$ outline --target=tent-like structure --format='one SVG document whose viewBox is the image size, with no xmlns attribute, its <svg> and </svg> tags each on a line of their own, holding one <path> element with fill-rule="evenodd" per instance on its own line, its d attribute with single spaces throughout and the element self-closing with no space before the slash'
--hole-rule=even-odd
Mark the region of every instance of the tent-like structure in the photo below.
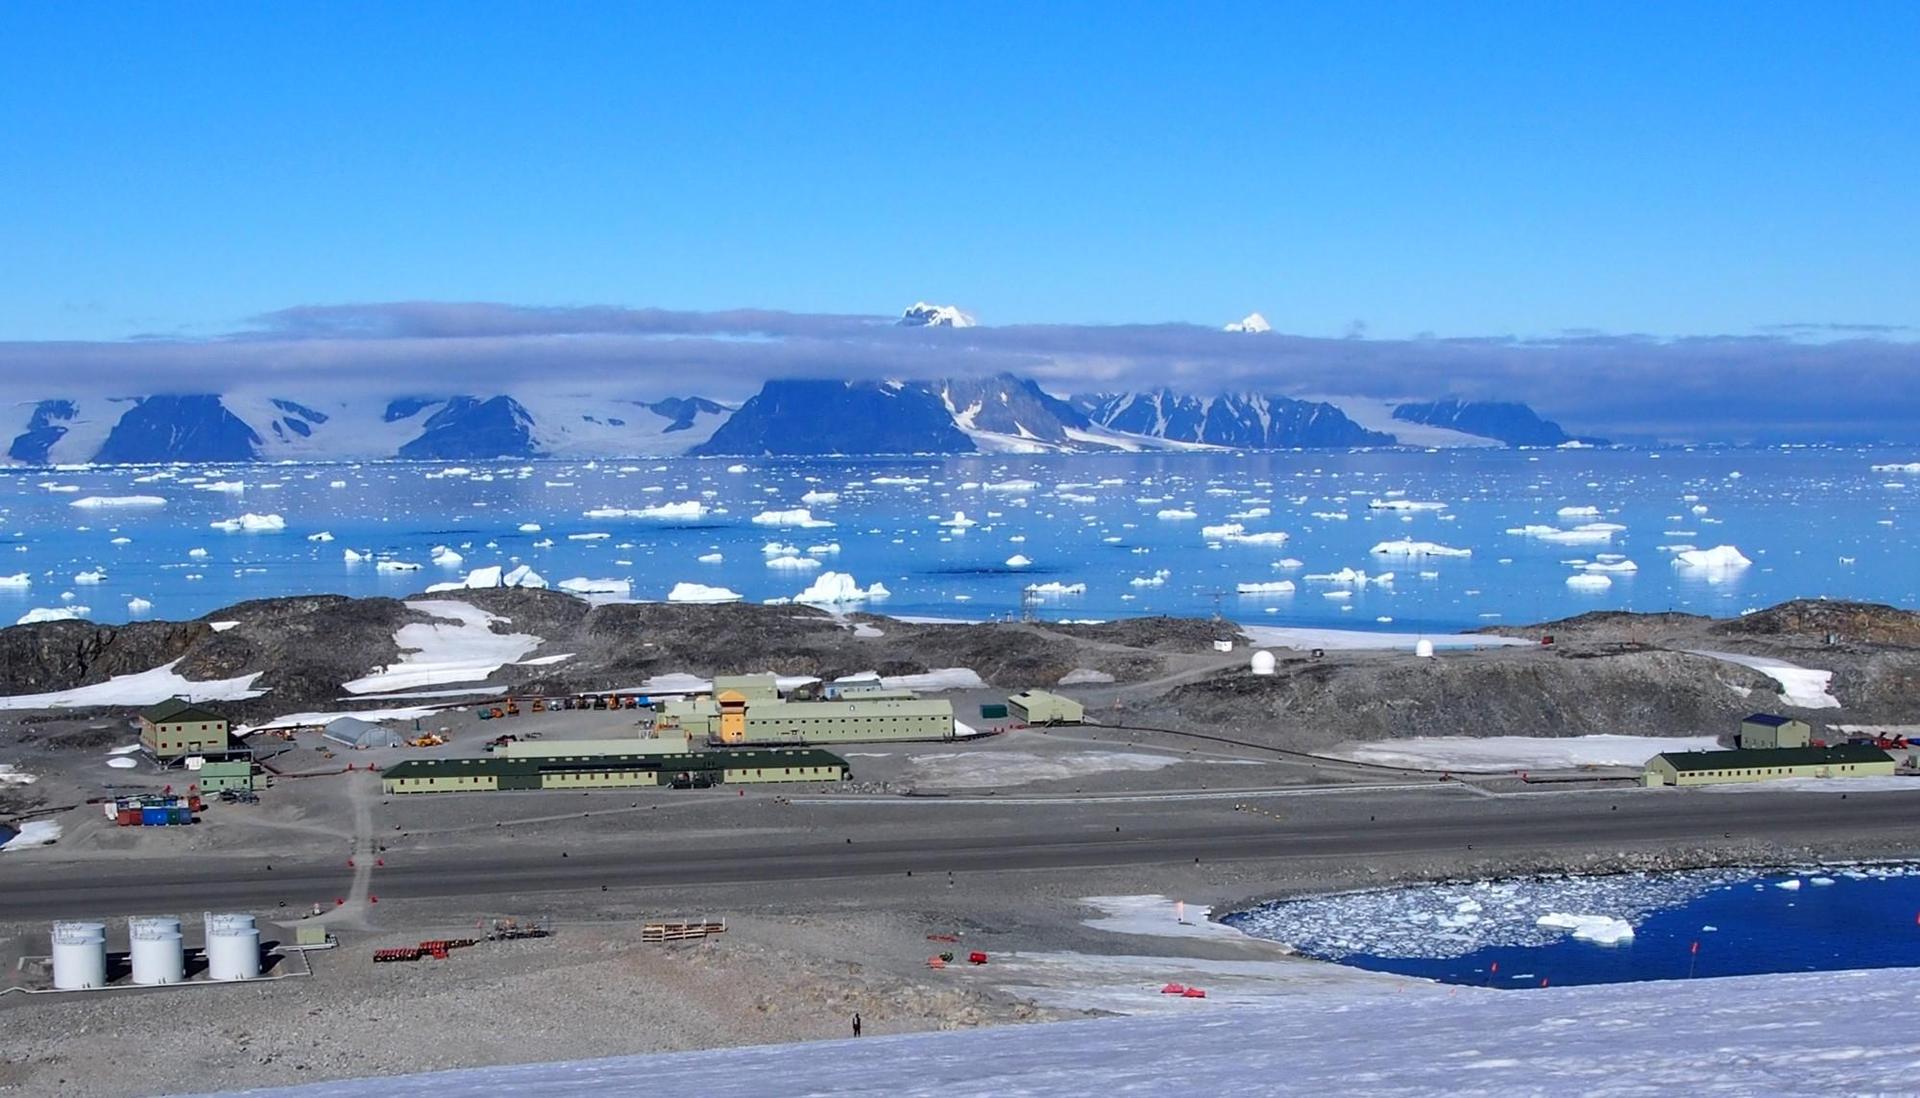
<svg viewBox="0 0 1920 1098">
<path fill-rule="evenodd" d="M 375 724 L 350 716 L 342 716 L 328 723 L 323 730 L 323 738 L 354 748 L 399 747 L 404 743 L 399 734 Z"/>
</svg>

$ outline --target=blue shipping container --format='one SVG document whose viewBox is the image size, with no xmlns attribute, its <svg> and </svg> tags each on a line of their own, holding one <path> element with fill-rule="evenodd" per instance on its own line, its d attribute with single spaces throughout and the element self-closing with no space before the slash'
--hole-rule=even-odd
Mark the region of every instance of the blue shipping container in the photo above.
<svg viewBox="0 0 1920 1098">
<path fill-rule="evenodd" d="M 183 806 L 178 806 L 168 810 L 171 817 L 170 822 L 174 824 L 193 824 L 193 816 L 190 808 Z"/>
<path fill-rule="evenodd" d="M 171 822 L 171 813 L 169 809 L 162 807 L 144 807 L 142 811 L 142 816 L 141 820 L 142 826 L 165 826 Z"/>
</svg>

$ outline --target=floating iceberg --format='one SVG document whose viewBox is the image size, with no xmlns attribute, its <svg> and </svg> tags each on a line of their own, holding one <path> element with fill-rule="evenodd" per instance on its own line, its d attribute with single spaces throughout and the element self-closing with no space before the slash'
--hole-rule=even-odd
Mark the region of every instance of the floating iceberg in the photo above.
<svg viewBox="0 0 1920 1098">
<path fill-rule="evenodd" d="M 813 558 L 794 555 L 782 555 L 768 558 L 765 562 L 766 567 L 784 570 L 808 570 L 821 567 L 821 562 Z"/>
<path fill-rule="evenodd" d="M 624 596 L 630 593 L 631 585 L 629 580 L 621 578 L 600 578 L 574 577 L 562 581 L 557 585 L 561 590 L 576 594 L 607 594 Z M 668 601 L 704 601 L 702 600 L 676 600 L 670 596 Z M 697 586 L 682 584 L 675 587 Z"/>
<path fill-rule="evenodd" d="M 707 505 L 699 501 L 691 500 L 682 502 L 658 504 L 635 509 L 609 508 L 598 508 L 585 512 L 584 516 L 591 519 L 627 518 L 663 520 L 703 518 L 709 511 Z"/>
<path fill-rule="evenodd" d="M 47 622 L 84 619 L 91 611 L 89 607 L 72 605 L 55 608 L 33 608 L 16 620 L 16 625 L 24 625 Z"/>
<path fill-rule="evenodd" d="M 1381 542 L 1372 547 L 1370 552 L 1375 555 L 1402 557 L 1468 557 L 1472 555 L 1471 549 L 1455 548 L 1435 543 L 1402 538 Z"/>
<path fill-rule="evenodd" d="M 1049 581 L 1044 583 L 1029 585 L 1022 589 L 1028 593 L 1042 597 L 1054 597 L 1085 594 L 1087 586 L 1083 583 L 1063 584 L 1056 581 Z"/>
<path fill-rule="evenodd" d="M 1430 501 L 1417 501 L 1395 498 L 1388 499 L 1372 499 L 1369 504 L 1370 509 L 1406 512 L 1427 512 L 1445 510 L 1446 503 Z"/>
<path fill-rule="evenodd" d="M 792 602 L 811 605 L 832 605 L 858 602 L 889 597 L 891 592 L 879 583 L 862 589 L 850 574 L 829 571 L 820 575 L 809 587 L 793 597 Z"/>
<path fill-rule="evenodd" d="M 166 505 L 167 500 L 162 497 L 150 495 L 128 495 L 126 496 L 92 496 L 76 499 L 70 502 L 71 507 L 87 509 L 155 507 Z"/>
<path fill-rule="evenodd" d="M 1012 568 L 1022 568 L 1030 566 L 1033 563 L 1031 559 L 1022 554 L 1016 554 L 1005 561 L 1005 566 Z"/>
<path fill-rule="evenodd" d="M 1290 580 L 1264 582 L 1238 583 L 1236 590 L 1238 594 L 1246 595 L 1267 594 L 1289 594 L 1295 591 L 1296 585 Z"/>
<path fill-rule="evenodd" d="M 422 566 L 416 563 L 394 560 L 381 560 L 376 563 L 376 572 L 394 573 L 418 571 Z"/>
<path fill-rule="evenodd" d="M 1572 938 L 1604 945 L 1614 945 L 1632 939 L 1635 935 L 1632 926 L 1624 920 L 1610 916 L 1551 913 L 1536 918 L 1536 925 L 1545 928 L 1570 930 Z"/>
<path fill-rule="evenodd" d="M 1679 551 L 1672 561 L 1675 567 L 1711 574 L 1722 574 L 1743 569 L 1751 565 L 1752 561 L 1744 555 L 1733 545 L 1723 544 L 1710 549 L 1687 549 Z"/>
<path fill-rule="evenodd" d="M 1590 591 L 1601 591 L 1609 589 L 1612 585 L 1612 579 L 1605 574 L 1579 573 L 1566 578 L 1565 583 L 1567 587 L 1577 590 Z"/>
<path fill-rule="evenodd" d="M 276 532 L 284 530 L 286 525 L 285 520 L 278 514 L 269 514 L 263 515 L 248 513 L 233 519 L 217 520 L 208 524 L 211 528 L 229 532 L 248 532 L 253 533 Z"/>
<path fill-rule="evenodd" d="M 667 601 L 673 603 L 722 603 L 739 601 L 743 596 L 725 587 L 713 586 L 683 581 L 675 584 L 667 596 Z M 566 588 L 568 583 L 573 581 L 563 581 L 561 587 Z"/>
<path fill-rule="evenodd" d="M 807 508 L 800 508 L 778 511 L 768 510 L 755 515 L 751 520 L 753 524 L 771 526 L 810 528 L 830 527 L 834 525 L 831 521 L 815 518 Z"/>
</svg>

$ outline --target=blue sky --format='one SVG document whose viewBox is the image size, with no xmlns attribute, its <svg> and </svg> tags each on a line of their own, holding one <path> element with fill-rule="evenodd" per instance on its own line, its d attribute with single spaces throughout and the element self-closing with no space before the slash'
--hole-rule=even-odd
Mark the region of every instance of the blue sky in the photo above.
<svg viewBox="0 0 1920 1098">
<path fill-rule="evenodd" d="M 1784 322 L 1920 325 L 1920 4 L 1023 5 L 743 5 L 719 12 L 648 5 L 114 4 L 0 6 L 0 340 L 102 340 L 143 333 L 210 336 L 290 305 L 423 300 L 888 314 L 919 298 L 960 304 L 991 324 L 1222 323 L 1258 308 L 1282 331 L 1311 335 L 1548 335 L 1574 329 L 1678 335 L 1751 333 Z"/>
</svg>

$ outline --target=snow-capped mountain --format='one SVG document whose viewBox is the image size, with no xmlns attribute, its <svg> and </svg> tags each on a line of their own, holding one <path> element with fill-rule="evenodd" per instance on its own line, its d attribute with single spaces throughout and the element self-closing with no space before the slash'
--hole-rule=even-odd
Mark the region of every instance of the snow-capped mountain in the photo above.
<svg viewBox="0 0 1920 1098">
<path fill-rule="evenodd" d="M 1312 399 L 1253 393 L 1198 396 L 1170 391 L 1054 396 L 1031 380 L 1004 373 L 988 377 L 914 381 L 774 380 L 737 409 L 698 396 L 647 401 L 559 391 L 322 399 L 249 392 L 85 399 L 55 398 L 15 405 L 13 423 L 0 423 L 8 460 L 17 464 L 211 462 L 411 459 L 464 461 L 496 458 L 748 455 L 1097 452 L 1195 448 L 1257 450 L 1363 446 L 1560 445 L 1570 440 L 1565 431 L 1519 404 L 1447 401 L 1406 403 L 1335 397 Z"/>
<path fill-rule="evenodd" d="M 546 392 L 528 395 L 435 395 L 390 399 L 296 399 L 256 393 L 203 394 L 81 400 L 56 398 L 18 406 L 6 458 L 20 464 L 119 463 L 385 459 L 467 460 L 500 457 L 677 455 L 706 440 L 731 411 L 727 406 L 699 397 L 673 398 L 652 402 Z"/>
<path fill-rule="evenodd" d="M 974 317 L 950 305 L 935 305 L 922 301 L 906 308 L 897 324 L 904 327 L 941 327 L 964 328 L 973 327 L 976 322 Z"/>
<path fill-rule="evenodd" d="M 1465 402 L 1455 399 L 1399 404 L 1393 410 L 1393 419 L 1400 421 L 1448 429 L 1495 440 L 1510 446 L 1558 446 L 1575 440 L 1559 424 L 1541 417 L 1525 404 L 1510 402 Z"/>
<path fill-rule="evenodd" d="M 1262 394 L 1225 394 L 1209 398 L 1180 394 L 1165 389 L 1147 393 L 1091 394 L 1074 397 L 1073 402 L 1093 424 L 1126 434 L 1164 440 L 1249 450 L 1394 445 L 1392 437 L 1360 427 L 1332 404 Z"/>
<path fill-rule="evenodd" d="M 1224 326 L 1224 330 L 1228 332 L 1255 333 L 1253 334 L 1272 332 L 1271 326 L 1261 313 L 1256 311 L 1251 313 L 1239 321 L 1229 323 Z"/>
</svg>

